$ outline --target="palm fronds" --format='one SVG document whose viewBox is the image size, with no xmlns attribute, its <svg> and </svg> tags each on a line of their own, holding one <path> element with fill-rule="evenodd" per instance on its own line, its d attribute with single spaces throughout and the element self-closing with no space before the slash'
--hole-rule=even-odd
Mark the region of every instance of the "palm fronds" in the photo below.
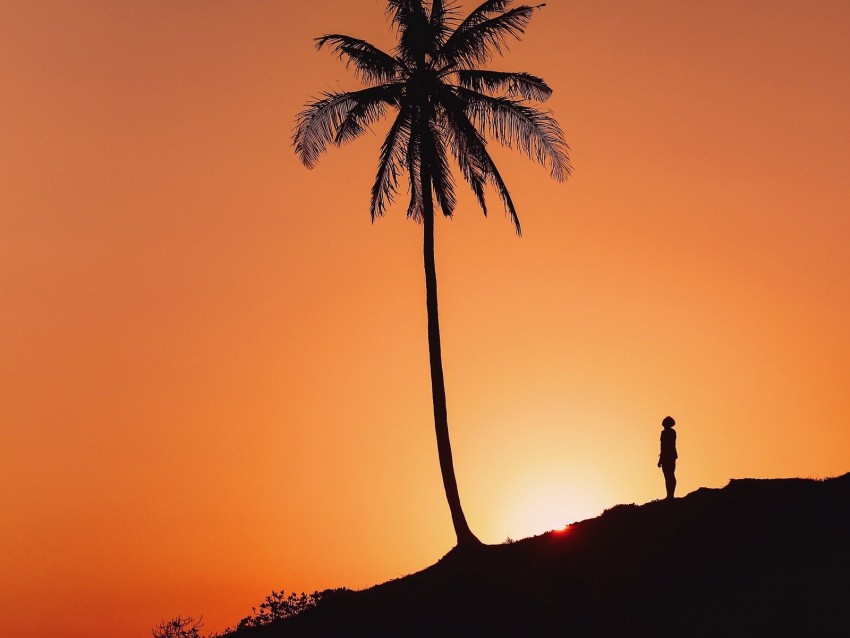
<svg viewBox="0 0 850 638">
<path fill-rule="evenodd" d="M 320 50 L 327 45 L 341 60 L 345 60 L 347 66 L 353 66 L 355 75 L 364 82 L 370 84 L 390 81 L 402 76 L 405 69 L 403 62 L 386 53 L 377 47 L 363 40 L 340 34 L 327 34 L 316 39 L 316 49 Z"/>
<path fill-rule="evenodd" d="M 406 175 L 410 198 L 407 215 L 415 220 L 422 220 L 425 190 L 432 194 L 445 215 L 452 215 L 456 206 L 455 185 L 448 156 L 452 156 L 486 216 L 485 186 L 489 184 L 496 190 L 516 228 L 520 230 L 517 213 L 508 190 L 487 149 L 488 139 L 518 150 L 549 169 L 552 178 L 561 181 L 569 176 L 571 169 L 564 135 L 551 113 L 533 105 L 547 100 L 553 91 L 542 78 L 529 73 L 490 70 L 480 66 L 503 52 L 509 41 L 521 37 L 535 11 L 545 5 L 513 5 L 512 0 L 485 0 L 461 20 L 454 0 L 387 0 L 387 15 L 398 36 L 394 54 L 387 53 L 362 39 L 335 33 L 316 38 L 317 49 L 328 48 L 344 62 L 367 87 L 358 91 L 323 93 L 298 115 L 293 141 L 297 155 L 311 169 L 329 144 L 341 145 L 359 137 L 391 109 L 399 111 L 380 149 L 378 169 L 371 193 L 370 214 L 373 220 L 383 215 L 397 193 L 402 176 Z"/>
<path fill-rule="evenodd" d="M 312 169 L 330 142 L 339 145 L 348 141 L 359 135 L 381 115 L 385 106 L 397 104 L 403 88 L 401 83 L 393 83 L 363 89 L 359 91 L 323 93 L 323 97 L 307 104 L 306 108 L 298 115 L 293 140 L 296 152 L 305 166 Z"/>
<path fill-rule="evenodd" d="M 441 63 L 453 68 L 471 68 L 487 62 L 497 54 L 503 56 L 508 39 L 519 39 L 531 19 L 533 12 L 544 5 L 533 6 L 523 5 L 488 18 L 495 10 L 481 10 L 477 15 L 474 11 L 467 20 L 460 25 L 439 50 L 437 57 Z M 487 5 L 508 6 L 508 2 L 494 2 L 485 2 L 479 9 Z"/>
<path fill-rule="evenodd" d="M 570 173 L 568 151 L 563 134 L 558 124 L 548 113 L 527 105 L 520 101 L 500 96 L 495 97 L 456 86 L 457 95 L 466 103 L 466 111 L 474 122 L 488 131 L 492 137 L 509 148 L 518 148 L 530 158 L 541 164 L 549 167 L 551 176 L 558 181 L 563 181 Z"/>
<path fill-rule="evenodd" d="M 411 131 L 411 113 L 409 108 L 402 108 L 395 120 L 381 147 L 378 172 L 373 186 L 370 210 L 372 219 L 383 216 L 387 205 L 391 203 L 397 190 L 399 177 L 405 172 L 406 157 Z"/>
<path fill-rule="evenodd" d="M 543 79 L 527 73 L 503 72 L 475 69 L 470 70 L 461 70 L 457 72 L 458 84 L 463 87 L 476 91 L 490 94 L 503 93 L 509 97 L 519 97 L 523 99 L 542 102 L 547 100 L 552 95 L 552 90 Z"/>
</svg>

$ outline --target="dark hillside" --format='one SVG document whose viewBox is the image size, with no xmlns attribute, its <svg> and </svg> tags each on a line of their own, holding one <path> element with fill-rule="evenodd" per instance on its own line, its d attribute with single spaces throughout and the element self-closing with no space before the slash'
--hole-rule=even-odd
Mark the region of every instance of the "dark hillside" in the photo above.
<svg viewBox="0 0 850 638">
<path fill-rule="evenodd" d="M 451 553 L 421 572 L 358 592 L 344 592 L 295 617 L 238 634 L 254 638 L 349 636 L 391 637 L 446 636 L 849 636 L 850 628 L 850 476 L 829 479 L 732 480 L 724 489 L 701 489 L 675 501 L 616 506 L 599 517 L 574 524 L 565 532 L 553 532 L 507 545 L 487 546 L 473 553 Z"/>
</svg>

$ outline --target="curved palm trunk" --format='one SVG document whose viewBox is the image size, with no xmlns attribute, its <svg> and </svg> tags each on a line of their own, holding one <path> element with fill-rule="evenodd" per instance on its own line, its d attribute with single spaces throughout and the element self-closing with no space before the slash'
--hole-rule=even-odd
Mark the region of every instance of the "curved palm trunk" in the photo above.
<svg viewBox="0 0 850 638">
<path fill-rule="evenodd" d="M 438 311 L 436 270 L 434 247 L 434 218 L 433 201 L 430 182 L 430 172 L 427 167 L 427 150 L 423 149 L 421 167 L 424 239 L 423 246 L 425 276 L 428 337 L 433 407 L 439 461 L 444 486 L 459 547 L 481 545 L 480 541 L 473 533 L 469 527 L 462 509 L 453 464 L 451 446 L 448 429 L 446 397 L 441 352 L 441 344 Z"/>
</svg>

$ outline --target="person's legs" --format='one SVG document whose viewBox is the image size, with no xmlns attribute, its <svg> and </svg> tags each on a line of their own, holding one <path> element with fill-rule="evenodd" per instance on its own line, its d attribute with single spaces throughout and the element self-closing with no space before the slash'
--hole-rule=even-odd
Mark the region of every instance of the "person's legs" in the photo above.
<svg viewBox="0 0 850 638">
<path fill-rule="evenodd" d="M 662 470 L 664 475 L 667 494 L 667 499 L 673 499 L 676 485 L 675 470 L 675 461 L 662 464 Z"/>
</svg>

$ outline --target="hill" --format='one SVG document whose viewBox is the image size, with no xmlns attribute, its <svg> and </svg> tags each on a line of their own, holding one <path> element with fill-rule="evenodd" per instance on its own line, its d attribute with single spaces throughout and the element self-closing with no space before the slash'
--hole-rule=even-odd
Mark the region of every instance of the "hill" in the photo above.
<svg viewBox="0 0 850 638">
<path fill-rule="evenodd" d="M 850 474 L 830 479 L 733 479 L 724 489 L 701 489 L 673 502 L 657 501 L 642 505 L 617 505 L 596 518 L 571 525 L 567 530 L 468 552 L 453 551 L 423 571 L 358 592 L 343 591 L 302 614 L 237 634 L 253 638 L 285 638 L 339 636 L 400 637 L 497 636 L 850 636 Z"/>
</svg>

